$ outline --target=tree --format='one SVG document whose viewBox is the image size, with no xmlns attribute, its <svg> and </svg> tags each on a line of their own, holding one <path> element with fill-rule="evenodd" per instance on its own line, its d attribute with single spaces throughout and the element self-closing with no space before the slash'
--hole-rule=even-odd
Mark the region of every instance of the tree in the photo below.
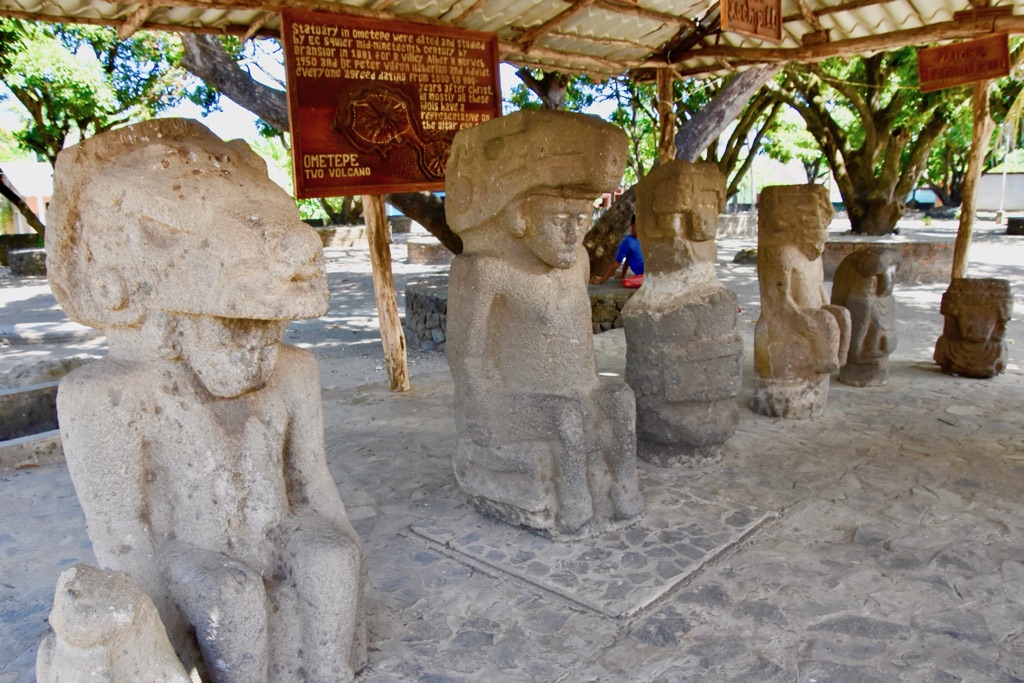
<svg viewBox="0 0 1024 683">
<path fill-rule="evenodd" d="M 1 19 L 0 24 L 0 43 L 5 46 L 0 57 L 0 78 L 28 114 L 27 124 L 15 134 L 21 145 L 54 163 L 57 155 L 69 141 L 77 141 L 126 123 L 151 117 L 187 97 L 206 107 L 214 106 L 216 94 L 188 77 L 176 64 L 182 48 L 175 34 L 140 32 L 122 42 L 113 28 L 34 23 L 15 19 Z"/>
<path fill-rule="evenodd" d="M 827 162 L 815 139 L 800 120 L 794 121 L 781 116 L 765 139 L 763 148 L 769 157 L 783 163 L 797 160 L 803 167 L 808 183 L 819 183 L 827 174 Z"/>
<path fill-rule="evenodd" d="M 962 88 L 923 94 L 916 87 L 916 51 L 910 47 L 897 51 L 848 60 L 832 59 L 819 64 L 786 66 L 780 83 L 773 84 L 772 91 L 799 112 L 824 153 L 844 202 L 854 233 L 881 235 L 892 233 L 905 209 L 905 201 L 924 171 L 930 151 L 945 129 L 954 107 L 966 96 Z"/>
<path fill-rule="evenodd" d="M 269 124 L 282 130 L 287 129 L 287 102 L 284 92 L 255 81 L 237 65 L 216 37 L 188 33 L 182 38 L 185 49 L 182 65 L 243 107 L 254 113 Z M 776 67 L 762 67 L 748 70 L 730 80 L 704 111 L 677 136 L 677 158 L 684 158 L 691 146 L 696 145 L 703 152 L 737 116 L 755 91 L 778 71 Z M 388 194 L 387 201 L 422 225 L 453 253 L 462 253 L 462 239 L 450 229 L 445 218 L 443 201 L 428 192 Z M 592 270 L 597 272 L 598 264 L 603 263 L 605 268 L 625 230 L 632 211 L 633 195 L 631 187 L 597 222 L 585 238 L 584 243 L 590 253 Z M 544 86 L 546 75 L 542 72 L 529 72 L 532 81 L 544 91 L 550 105 L 566 101 L 550 91 L 561 88 L 561 80 L 553 75 Z M 566 81 L 567 93 L 573 79 Z"/>
</svg>

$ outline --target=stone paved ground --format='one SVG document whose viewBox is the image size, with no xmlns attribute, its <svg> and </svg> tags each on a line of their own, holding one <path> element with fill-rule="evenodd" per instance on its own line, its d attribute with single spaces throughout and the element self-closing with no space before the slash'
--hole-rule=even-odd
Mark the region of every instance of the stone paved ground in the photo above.
<svg viewBox="0 0 1024 683">
<path fill-rule="evenodd" d="M 733 508 L 769 511 L 777 515 L 705 563 L 689 578 L 632 616 L 612 618 L 492 565 L 469 561 L 454 548 L 441 548 L 413 531 L 453 517 L 466 504 L 451 475 L 450 455 L 454 441 L 451 379 L 435 357 L 415 356 L 412 393 L 397 396 L 361 379 L 378 377 L 379 351 L 367 344 L 350 353 L 331 341 L 358 329 L 337 298 L 326 325 L 339 326 L 309 337 L 323 364 L 326 441 L 331 470 L 368 551 L 370 662 L 361 682 L 674 681 L 1024 681 L 1024 373 L 1020 356 L 1024 333 L 1024 238 L 1012 243 L 982 228 L 975 254 L 993 252 L 971 274 L 996 274 L 1013 279 L 1018 319 L 1011 323 L 1011 368 L 991 381 L 944 377 L 929 359 L 942 322 L 935 309 L 943 286 L 917 286 L 900 291 L 900 342 L 888 387 L 856 389 L 833 383 L 827 412 L 819 421 L 782 421 L 741 410 L 741 423 L 721 463 L 669 472 L 643 463 L 641 483 L 653 494 L 652 482 L 673 479 L 690 494 L 720 498 Z M 0 472 L 0 683 L 31 681 L 35 644 L 43 632 L 53 584 L 62 566 L 91 558 L 79 511 L 65 467 L 51 465 L 29 470 Z M 728 264 L 731 244 L 724 244 L 720 276 L 739 293 L 747 354 L 742 405 L 752 396 L 750 341 L 757 310 L 753 268 Z M 622 373 L 624 338 L 619 330 L 595 337 L 602 372 Z M 631 561 L 657 567 L 661 552 L 655 543 Z M 597 561 L 575 566 L 581 577 L 603 571 Z"/>
</svg>

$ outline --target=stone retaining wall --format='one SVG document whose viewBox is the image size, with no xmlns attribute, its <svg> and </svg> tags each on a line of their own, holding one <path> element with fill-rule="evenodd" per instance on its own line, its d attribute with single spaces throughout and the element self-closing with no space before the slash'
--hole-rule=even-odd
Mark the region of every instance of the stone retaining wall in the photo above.
<svg viewBox="0 0 1024 683">
<path fill-rule="evenodd" d="M 336 226 L 321 228 L 316 228 L 325 248 L 332 247 L 349 248 L 357 246 L 367 245 L 366 230 L 364 225 L 357 226 Z"/>
<path fill-rule="evenodd" d="M 40 247 L 42 243 L 40 235 L 34 234 L 24 234 L 0 235 L 0 266 L 8 267 L 8 251 L 16 249 L 24 249 Z"/>
<path fill-rule="evenodd" d="M 405 292 L 406 311 L 404 324 L 407 341 L 407 347 L 426 351 L 435 350 L 444 351 L 447 309 L 448 281 L 447 275 L 421 279 L 407 284 Z"/>
<path fill-rule="evenodd" d="M 8 253 L 8 266 L 12 275 L 21 276 L 46 276 L 46 256 L 45 249 L 41 248 L 32 248 L 28 249 L 11 249 Z"/>
<path fill-rule="evenodd" d="M 406 309 L 404 326 L 408 348 L 445 351 L 448 286 L 448 276 L 435 276 L 408 283 L 405 290 Z M 604 286 L 590 287 L 593 334 L 624 326 L 620 310 L 636 290 L 629 290 L 619 287 L 611 291 L 605 290 Z"/>
<path fill-rule="evenodd" d="M 831 279 L 842 260 L 855 250 L 873 246 L 881 246 L 897 248 L 903 256 L 903 260 L 896 273 L 896 283 L 935 283 L 948 282 L 951 274 L 954 246 L 953 241 L 931 241 L 923 242 L 899 241 L 891 239 L 847 239 L 831 239 L 826 243 L 823 258 L 825 277 Z"/>
</svg>

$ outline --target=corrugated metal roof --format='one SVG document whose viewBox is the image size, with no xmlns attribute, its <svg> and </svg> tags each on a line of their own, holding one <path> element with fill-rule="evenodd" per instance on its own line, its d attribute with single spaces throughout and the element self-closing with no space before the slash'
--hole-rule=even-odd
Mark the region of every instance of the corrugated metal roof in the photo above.
<svg viewBox="0 0 1024 683">
<path fill-rule="evenodd" d="M 396 20 L 414 20 L 494 33 L 500 38 L 503 59 L 512 63 L 601 76 L 615 75 L 635 69 L 672 68 L 681 75 L 731 71 L 769 62 L 812 61 L 834 54 L 854 54 L 901 46 L 979 36 L 995 32 L 1024 33 L 1024 16 L 1016 16 L 1024 0 L 996 0 L 1005 14 L 975 17 L 954 14 L 971 8 L 970 0 L 782 0 L 783 38 L 780 45 L 719 30 L 719 0 L 149 0 L 145 3 L 98 0 L 0 0 L 0 15 L 122 26 L 125 33 L 136 27 L 163 28 L 242 35 L 277 35 L 281 7 L 291 7 Z"/>
</svg>

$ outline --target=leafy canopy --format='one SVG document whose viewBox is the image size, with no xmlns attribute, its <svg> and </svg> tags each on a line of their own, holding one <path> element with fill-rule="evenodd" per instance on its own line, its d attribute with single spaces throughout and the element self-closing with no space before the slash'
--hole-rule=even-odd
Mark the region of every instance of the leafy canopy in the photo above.
<svg viewBox="0 0 1024 683">
<path fill-rule="evenodd" d="M 34 23 L 15 19 L 0 19 L 0 78 L 27 113 L 26 124 L 14 133 L 19 144 L 52 162 L 65 144 L 91 136 L 117 126 L 151 117 L 187 98 L 207 110 L 216 107 L 217 93 L 177 66 L 182 52 L 180 40 L 175 34 L 140 32 L 121 42 L 113 28 Z"/>
</svg>

